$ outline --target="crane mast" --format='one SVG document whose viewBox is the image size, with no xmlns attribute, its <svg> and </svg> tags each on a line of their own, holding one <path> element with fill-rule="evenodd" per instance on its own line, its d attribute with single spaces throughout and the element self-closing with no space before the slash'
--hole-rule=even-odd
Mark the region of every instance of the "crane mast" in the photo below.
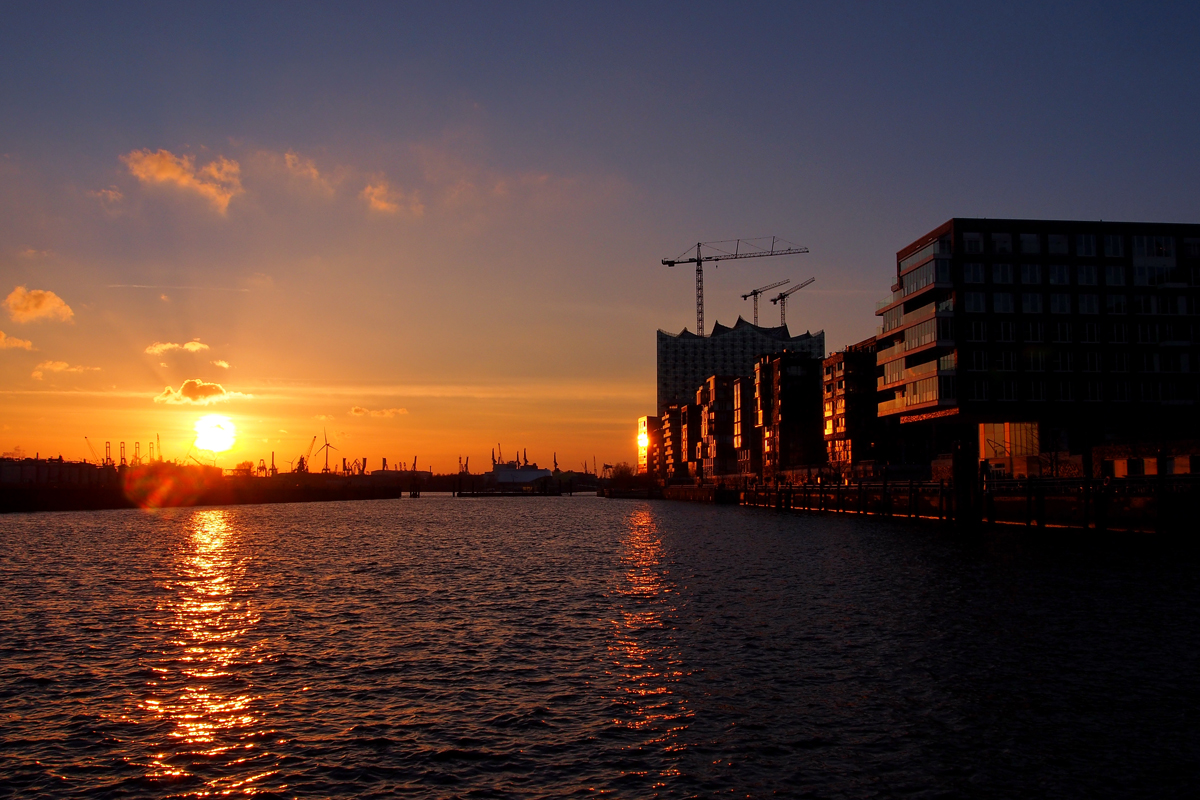
<svg viewBox="0 0 1200 800">
<path fill-rule="evenodd" d="M 790 279 L 785 279 L 781 281 L 777 281 L 765 286 L 752 290 L 749 293 L 741 295 L 743 300 L 753 297 L 753 322 L 757 327 L 758 323 L 759 296 L 768 290 L 774 288 L 790 283 Z"/>
<path fill-rule="evenodd" d="M 779 304 L 781 315 L 781 327 L 786 327 L 786 305 L 788 297 L 795 292 L 811 284 L 815 281 L 815 276 L 810 278 L 786 291 L 782 292 L 771 300 L 771 302 Z"/>
<path fill-rule="evenodd" d="M 696 302 L 697 334 L 703 336 L 705 332 L 704 313 L 703 264 L 710 261 L 719 266 L 719 261 L 774 256 L 791 255 L 809 253 L 808 247 L 795 246 L 772 235 L 769 246 L 755 244 L 755 240 L 747 239 L 727 240 L 696 244 L 696 255 L 691 258 L 662 259 L 662 264 L 671 267 L 682 264 L 696 264 Z M 732 252 L 716 246 L 727 245 L 731 240 L 735 245 Z M 719 251 L 711 255 L 704 255 L 703 251 L 704 247 Z M 792 246 L 777 248 L 780 243 Z M 743 251 L 743 247 L 750 248 L 748 252 Z M 757 306 L 757 294 L 755 300 Z"/>
</svg>

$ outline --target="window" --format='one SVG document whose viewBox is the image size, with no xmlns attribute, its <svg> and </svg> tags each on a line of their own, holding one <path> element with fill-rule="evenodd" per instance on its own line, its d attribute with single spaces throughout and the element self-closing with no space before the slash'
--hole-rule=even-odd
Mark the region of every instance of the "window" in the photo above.
<svg viewBox="0 0 1200 800">
<path fill-rule="evenodd" d="M 1127 306 L 1125 295 L 1115 295 L 1111 294 L 1106 296 L 1106 311 L 1111 314 L 1125 314 Z"/>
<path fill-rule="evenodd" d="M 1083 325 L 1083 333 L 1081 341 L 1085 343 L 1099 343 L 1099 324 L 1090 322 Z"/>
<path fill-rule="evenodd" d="M 1134 236 L 1133 241 L 1134 257 L 1174 258 L 1174 241 L 1172 237 L 1160 236 Z"/>
<path fill-rule="evenodd" d="M 981 313 L 985 312 L 985 295 L 981 292 L 965 292 L 965 311 L 969 313 Z"/>
<path fill-rule="evenodd" d="M 1014 331 L 1014 323 L 1010 322 L 1000 322 L 998 326 L 998 334 L 997 341 L 1002 342 L 1012 342 L 1015 340 Z"/>
<path fill-rule="evenodd" d="M 1041 272 L 1040 265 L 1036 264 L 1021 264 L 1021 282 L 1024 284 L 1036 285 L 1041 283 Z"/>
<path fill-rule="evenodd" d="M 1134 266 L 1134 278 L 1133 282 L 1135 286 L 1158 286 L 1169 281 L 1170 268 L 1163 266 Z"/>
<path fill-rule="evenodd" d="M 1072 341 L 1071 323 L 1056 323 L 1053 330 L 1054 342 L 1059 343 L 1068 343 Z"/>
<path fill-rule="evenodd" d="M 1079 285 L 1083 285 L 1092 286 L 1097 285 L 1097 274 L 1095 265 L 1080 265 L 1077 270 L 1077 281 Z"/>
<path fill-rule="evenodd" d="M 1137 327 L 1137 341 L 1140 343 L 1157 343 L 1159 336 L 1158 326 L 1154 324 L 1139 324 Z"/>
<path fill-rule="evenodd" d="M 984 273 L 984 265 L 980 263 L 965 263 L 963 266 L 963 279 L 965 283 L 972 284 L 981 284 L 985 282 Z"/>
<path fill-rule="evenodd" d="M 1200 258 L 1200 239 L 1184 239 L 1183 242 L 1182 251 L 1183 255 L 1189 258 Z"/>
<path fill-rule="evenodd" d="M 1029 383 L 1029 400 L 1034 401 L 1045 401 L 1045 382 L 1041 380 L 1034 380 Z"/>
<path fill-rule="evenodd" d="M 1001 351 L 997 353 L 996 368 L 999 371 L 1011 372 L 1016 370 L 1016 354 L 1012 351 Z"/>
<path fill-rule="evenodd" d="M 1025 370 L 1033 372 L 1045 372 L 1045 354 L 1040 351 L 1030 351 L 1025 354 L 1024 362 Z"/>
<path fill-rule="evenodd" d="M 1049 254 L 1065 255 L 1069 252 L 1068 247 L 1069 237 L 1066 235 L 1060 235 L 1052 234 L 1047 237 L 1047 250 Z"/>
<path fill-rule="evenodd" d="M 914 326 L 905 331 L 904 350 L 912 350 L 934 342 L 937 334 L 937 319 L 931 319 Z"/>
<path fill-rule="evenodd" d="M 986 401 L 988 398 L 988 382 L 984 379 L 976 379 L 972 381 L 972 395 L 971 399 L 979 401 Z"/>
<path fill-rule="evenodd" d="M 1088 372 L 1097 373 L 1101 371 L 1101 358 L 1099 352 L 1086 352 L 1083 357 L 1083 371 Z"/>
<path fill-rule="evenodd" d="M 1123 323 L 1118 323 L 1113 325 L 1112 326 L 1111 337 L 1110 341 L 1113 343 L 1127 343 L 1128 339 L 1128 326 Z"/>
<path fill-rule="evenodd" d="M 988 365 L 988 360 L 986 351 L 974 350 L 970 352 L 971 358 L 969 369 L 971 371 L 987 371 Z"/>
<path fill-rule="evenodd" d="M 1120 402 L 1128 402 L 1130 399 L 1130 389 L 1128 381 L 1114 381 L 1112 384 L 1112 396 L 1115 401 Z"/>
<path fill-rule="evenodd" d="M 1038 293 L 1024 293 L 1022 296 L 1022 312 L 1032 314 L 1041 314 L 1043 309 L 1042 302 L 1042 295 Z"/>
<path fill-rule="evenodd" d="M 1069 269 L 1066 265 L 1053 265 L 1049 267 L 1050 285 L 1070 285 Z"/>
<path fill-rule="evenodd" d="M 964 252 L 970 254 L 979 254 L 983 252 L 982 234 L 978 233 L 963 233 Z"/>
<path fill-rule="evenodd" d="M 1068 381 L 1058 381 L 1058 400 L 1068 402 L 1073 400 L 1072 382 Z"/>
<path fill-rule="evenodd" d="M 974 342 L 983 342 L 987 341 L 986 328 L 986 323 L 979 321 L 974 321 L 969 324 L 969 329 L 967 333 L 967 341 Z"/>
<path fill-rule="evenodd" d="M 1106 265 L 1105 270 L 1105 283 L 1109 286 L 1125 286 L 1125 271 L 1123 265 Z"/>
<path fill-rule="evenodd" d="M 1079 310 L 1079 314 L 1099 314 L 1099 295 L 1093 294 L 1080 294 L 1078 298 Z"/>
<path fill-rule="evenodd" d="M 1105 257 L 1124 257 L 1123 239 L 1120 235 L 1105 235 L 1104 240 Z"/>
<path fill-rule="evenodd" d="M 1071 372 L 1073 369 L 1073 357 L 1070 352 L 1056 351 L 1051 354 L 1051 367 L 1054 372 Z"/>
<path fill-rule="evenodd" d="M 1040 247 L 1039 236 L 1036 234 L 1020 234 L 1020 246 L 1022 254 L 1036 254 L 1040 253 Z"/>
<path fill-rule="evenodd" d="M 1016 401 L 1016 382 L 1011 380 L 999 381 L 999 390 L 997 399 L 1001 401 Z"/>
<path fill-rule="evenodd" d="M 998 292 L 993 295 L 993 310 L 997 313 L 1013 313 L 1013 294 L 1006 292 Z"/>
<path fill-rule="evenodd" d="M 1026 322 L 1024 332 L 1024 341 L 1031 343 L 1039 343 L 1043 341 L 1044 333 L 1044 327 L 1042 323 L 1038 322 Z"/>
<path fill-rule="evenodd" d="M 1013 276 L 1012 265 L 1007 263 L 997 263 L 993 265 L 992 274 L 993 283 L 1000 284 L 1011 284 Z"/>
<path fill-rule="evenodd" d="M 1051 313 L 1058 314 L 1069 314 L 1071 310 L 1070 294 L 1058 293 L 1050 294 L 1050 307 Z"/>
<path fill-rule="evenodd" d="M 994 233 L 990 236 L 992 244 L 992 249 L 994 253 L 1012 253 L 1012 239 L 1011 234 L 1003 233 Z"/>
<path fill-rule="evenodd" d="M 1135 313 L 1152 315 L 1157 313 L 1157 297 L 1153 295 L 1138 294 L 1133 296 L 1133 307 Z"/>
<path fill-rule="evenodd" d="M 1118 373 L 1123 373 L 1128 372 L 1128 354 L 1123 352 L 1112 353 L 1110 362 L 1112 371 Z"/>
<path fill-rule="evenodd" d="M 1076 236 L 1076 254 L 1080 257 L 1094 257 L 1096 254 L 1096 239 L 1094 235 L 1086 234 Z"/>
<path fill-rule="evenodd" d="M 1097 402 L 1102 401 L 1102 384 L 1098 381 L 1087 381 L 1085 384 L 1085 394 L 1084 398 L 1085 402 Z"/>
</svg>

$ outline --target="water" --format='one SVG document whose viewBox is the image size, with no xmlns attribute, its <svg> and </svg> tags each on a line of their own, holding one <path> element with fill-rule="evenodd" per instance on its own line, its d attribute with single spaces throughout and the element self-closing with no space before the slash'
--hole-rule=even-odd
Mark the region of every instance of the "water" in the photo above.
<svg viewBox="0 0 1200 800">
<path fill-rule="evenodd" d="M 1195 555 L 1150 539 L 1044 544 L 1013 534 L 966 542 L 931 528 L 723 507 L 578 498 L 479 500 L 428 497 L 400 501 L 5 516 L 0 523 L 0 794 L 16 797 L 262 795 L 284 797 L 617 797 L 1167 796 L 1188 794 L 1200 773 L 1200 588 Z"/>
</svg>

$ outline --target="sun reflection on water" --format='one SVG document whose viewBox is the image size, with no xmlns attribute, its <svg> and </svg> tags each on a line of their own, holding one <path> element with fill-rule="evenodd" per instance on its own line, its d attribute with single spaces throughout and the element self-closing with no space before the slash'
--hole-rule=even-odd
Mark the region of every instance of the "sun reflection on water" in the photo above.
<svg viewBox="0 0 1200 800">
<path fill-rule="evenodd" d="M 216 794 L 254 794 L 265 789 L 260 783 L 276 771 L 263 763 L 271 760 L 259 747 L 259 739 L 270 733 L 241 671 L 260 656 L 245 638 L 259 620 L 248 599 L 252 587 L 246 579 L 246 559 L 237 547 L 229 513 L 221 509 L 193 511 L 172 574 L 165 584 L 166 593 L 158 605 L 167 631 L 160 663 L 153 668 L 157 679 L 150 681 L 150 694 L 141 704 L 144 711 L 169 724 L 168 739 L 151 761 L 149 777 L 197 784 L 193 796 Z"/>
<path fill-rule="evenodd" d="M 622 693 L 616 700 L 623 712 L 614 722 L 618 726 L 645 733 L 649 738 L 639 743 L 638 747 L 653 746 L 667 753 L 683 750 L 685 746 L 679 735 L 689 727 L 693 713 L 677 690 L 677 685 L 685 674 L 685 668 L 671 627 L 670 614 L 674 612 L 678 594 L 663 564 L 663 549 L 655 519 L 649 508 L 636 508 L 627 518 L 621 558 L 623 570 L 617 587 L 614 606 L 617 611 L 608 648 L 614 665 L 613 674 Z M 665 778 L 678 773 L 669 767 L 660 773 Z"/>
</svg>

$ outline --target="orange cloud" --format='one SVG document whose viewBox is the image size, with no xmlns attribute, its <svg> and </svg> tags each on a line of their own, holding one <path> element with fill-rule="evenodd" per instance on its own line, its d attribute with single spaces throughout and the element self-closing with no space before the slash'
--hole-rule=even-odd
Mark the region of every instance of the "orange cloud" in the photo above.
<svg viewBox="0 0 1200 800">
<path fill-rule="evenodd" d="M 232 198 L 243 193 L 239 162 L 219 156 L 201 169 L 196 170 L 194 157 L 189 155 L 178 156 L 162 148 L 156 152 L 146 150 L 134 150 L 120 159 L 126 163 L 131 174 L 144 184 L 161 184 L 172 185 L 184 190 L 195 192 L 209 201 L 219 213 L 225 214 Z"/>
<path fill-rule="evenodd" d="M 228 362 L 224 360 L 214 360 L 210 362 L 216 366 L 223 369 L 229 369 L 230 366 Z"/>
<path fill-rule="evenodd" d="M 0 350 L 7 349 L 15 349 L 34 350 L 31 341 L 14 337 L 9 337 L 2 331 L 0 331 Z"/>
<path fill-rule="evenodd" d="M 43 380 L 45 372 L 60 373 L 80 373 L 90 371 L 99 371 L 99 367 L 71 366 L 69 363 L 61 361 L 44 361 L 37 365 L 31 375 L 31 377 L 38 380 Z"/>
<path fill-rule="evenodd" d="M 406 408 L 393 408 L 370 410 L 360 406 L 353 406 L 349 413 L 355 416 L 364 416 L 368 415 L 372 417 L 387 418 L 392 418 L 396 416 L 409 414 Z"/>
<path fill-rule="evenodd" d="M 181 349 L 193 353 L 209 350 L 209 345 L 204 344 L 197 340 L 193 340 L 182 344 L 169 342 L 155 342 L 145 349 L 145 354 L 157 355 L 167 352 Z"/>
<path fill-rule="evenodd" d="M 18 322 L 27 322 L 47 318 L 55 318 L 61 321 L 70 321 L 74 315 L 72 309 L 54 292 L 46 290 L 28 290 L 23 286 L 18 286 L 9 294 L 4 303 L 11 317 Z"/>
<path fill-rule="evenodd" d="M 154 398 L 154 402 L 169 404 L 192 404 L 205 405 L 215 402 L 221 402 L 236 398 L 251 398 L 251 395 L 228 391 L 220 384 L 210 383 L 197 379 L 187 379 L 176 391 L 169 386 L 165 387 L 163 391 Z"/>
<path fill-rule="evenodd" d="M 367 185 L 359 195 L 367 201 L 370 210 L 382 213 L 395 214 L 404 211 L 418 218 L 424 215 L 425 208 L 420 199 L 419 194 L 415 191 L 408 193 L 398 189 L 393 189 L 386 180 L 381 179 Z"/>
</svg>

